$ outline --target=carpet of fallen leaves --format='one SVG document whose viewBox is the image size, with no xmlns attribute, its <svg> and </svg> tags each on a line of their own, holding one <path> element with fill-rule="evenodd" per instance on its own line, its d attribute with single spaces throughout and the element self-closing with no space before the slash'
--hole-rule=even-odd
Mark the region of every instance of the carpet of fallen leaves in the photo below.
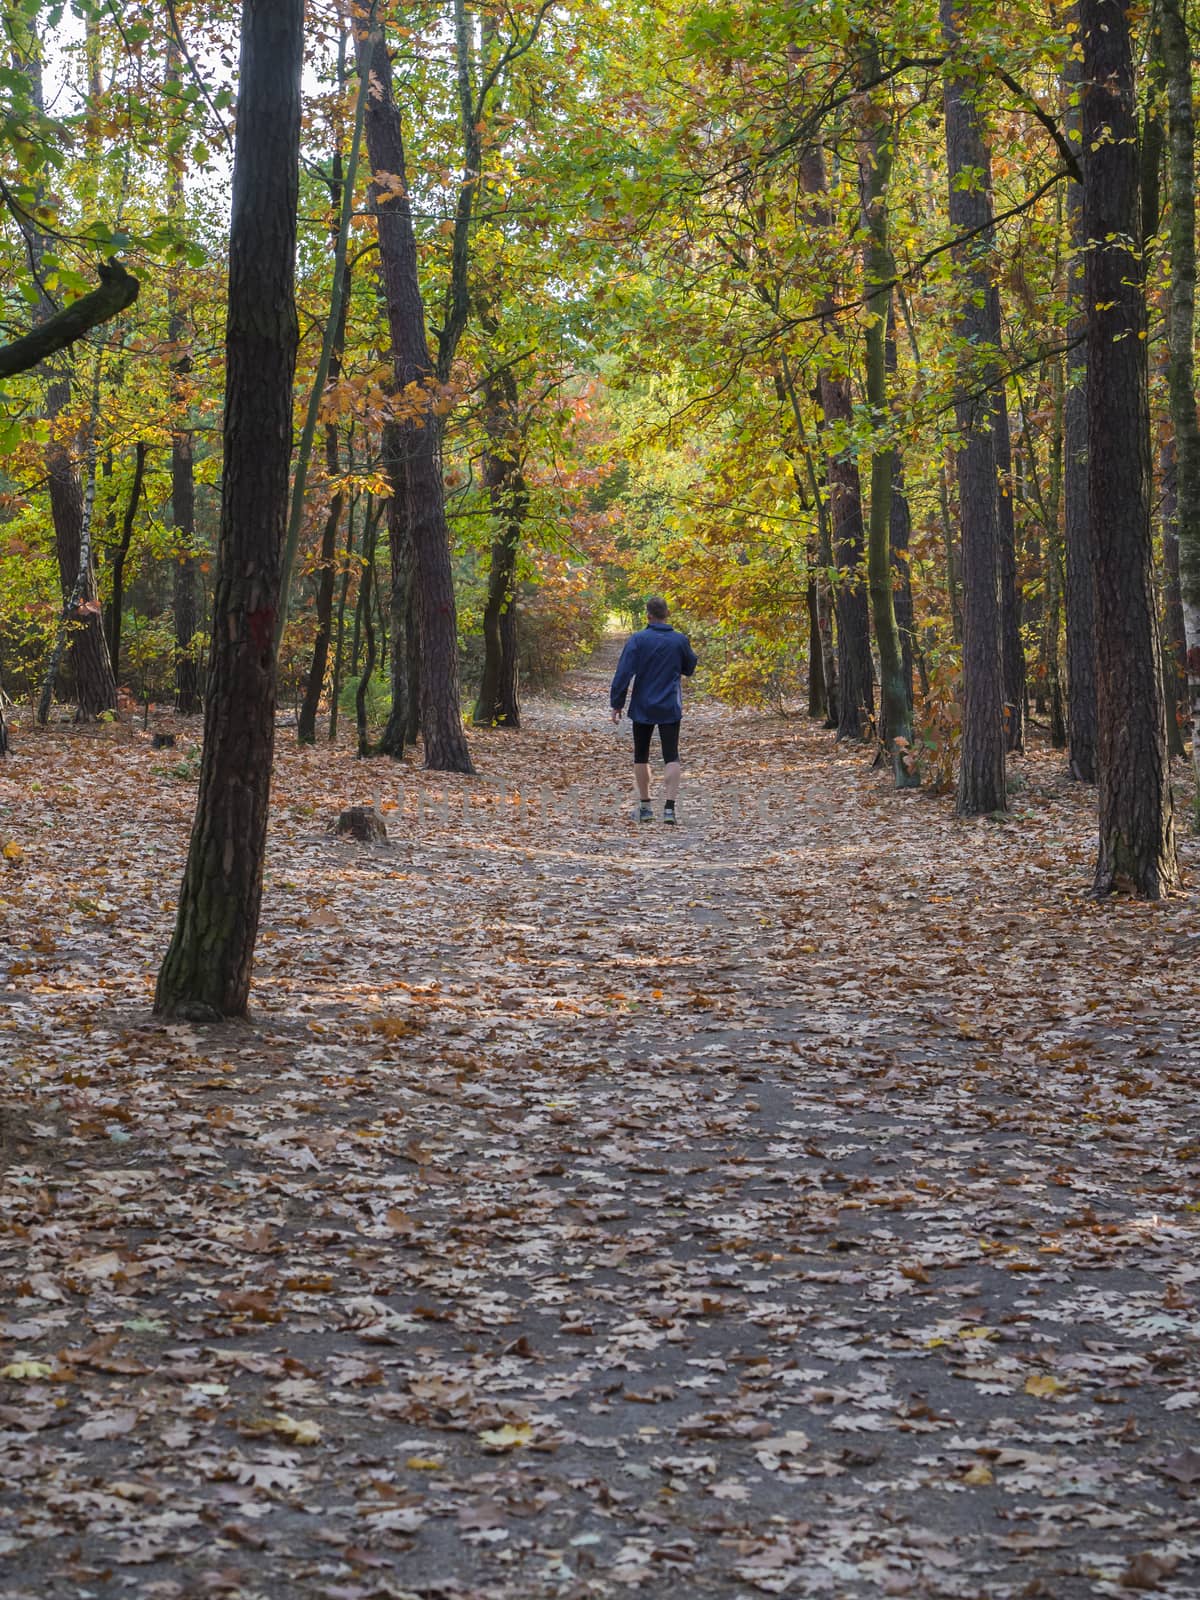
<svg viewBox="0 0 1200 1600">
<path fill-rule="evenodd" d="M 1008 818 L 957 822 L 949 798 L 891 792 L 886 776 L 809 724 L 700 706 L 686 721 L 680 828 L 632 822 L 625 732 L 607 724 L 607 656 L 529 709 L 526 731 L 473 736 L 482 777 L 447 779 L 281 738 L 252 1024 L 214 1029 L 154 1023 L 148 1001 L 170 927 L 194 797 L 194 729 L 163 752 L 135 729 L 22 731 L 0 775 L 0 1054 L 0 1597 L 577 1600 L 614 1596 L 1082 1597 L 1200 1593 L 1200 1146 L 1196 888 L 1160 907 L 1089 900 L 1094 804 L 1049 750 L 1018 760 Z M 390 842 L 364 846 L 325 833 L 333 812 L 380 798 Z"/>
</svg>

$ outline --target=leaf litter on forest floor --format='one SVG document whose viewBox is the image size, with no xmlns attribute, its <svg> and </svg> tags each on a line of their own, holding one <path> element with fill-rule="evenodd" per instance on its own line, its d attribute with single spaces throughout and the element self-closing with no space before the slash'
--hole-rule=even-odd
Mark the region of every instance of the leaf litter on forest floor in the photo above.
<svg viewBox="0 0 1200 1600">
<path fill-rule="evenodd" d="M 706 706 L 688 714 L 680 829 L 638 828 L 622 800 L 626 749 L 603 721 L 604 658 L 531 708 L 526 732 L 475 734 L 479 780 L 353 762 L 347 750 L 280 748 L 252 1026 L 211 1030 L 154 1024 L 146 1009 L 183 861 L 193 790 L 153 764 L 140 738 L 29 731 L 0 777 L 0 837 L 15 843 L 0 884 L 11 952 L 0 1004 L 9 1089 L 0 1234 L 1 1597 L 82 1592 L 187 1600 L 205 1593 L 490 1597 L 666 1595 L 912 1596 L 1194 1594 L 1200 1565 L 1195 1397 L 1200 1390 L 1195 892 L 1157 908 L 1087 899 L 1092 806 L 1048 752 L 1024 757 L 1020 811 L 1002 823 L 954 821 L 947 800 L 890 792 L 884 776 L 806 725 Z M 326 816 L 382 794 L 391 842 L 368 847 L 329 838 Z"/>
</svg>

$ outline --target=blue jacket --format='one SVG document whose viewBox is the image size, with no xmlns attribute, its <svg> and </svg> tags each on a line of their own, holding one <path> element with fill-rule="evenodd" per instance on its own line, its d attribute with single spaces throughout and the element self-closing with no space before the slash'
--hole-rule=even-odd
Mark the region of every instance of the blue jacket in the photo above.
<svg viewBox="0 0 1200 1600">
<path fill-rule="evenodd" d="M 629 707 L 630 720 L 643 723 L 670 723 L 682 718 L 681 674 L 691 677 L 697 665 L 697 658 L 687 638 L 666 622 L 654 621 L 626 641 L 611 687 L 610 703 L 613 710 L 622 710 L 631 679 L 634 685 Z"/>
</svg>

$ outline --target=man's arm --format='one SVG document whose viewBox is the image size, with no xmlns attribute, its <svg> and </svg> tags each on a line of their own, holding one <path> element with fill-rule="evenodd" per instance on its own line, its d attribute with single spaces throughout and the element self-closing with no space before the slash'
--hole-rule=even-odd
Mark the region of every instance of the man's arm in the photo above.
<svg viewBox="0 0 1200 1600">
<path fill-rule="evenodd" d="M 681 657 L 681 673 L 689 677 L 693 675 L 698 663 L 698 659 L 686 636 L 682 640 L 683 645 Z"/>
<path fill-rule="evenodd" d="M 635 635 L 625 643 L 610 690 L 610 708 L 615 713 L 614 720 L 618 720 L 624 705 L 629 685 L 635 675 L 637 650 Z"/>
</svg>

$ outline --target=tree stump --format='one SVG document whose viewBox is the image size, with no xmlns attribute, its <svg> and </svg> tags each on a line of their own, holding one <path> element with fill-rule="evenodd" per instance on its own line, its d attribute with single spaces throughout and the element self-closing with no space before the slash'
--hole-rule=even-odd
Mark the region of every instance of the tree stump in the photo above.
<svg viewBox="0 0 1200 1600">
<path fill-rule="evenodd" d="M 363 842 L 385 842 L 388 836 L 385 823 L 372 806 L 353 806 L 343 811 L 328 823 L 327 831 L 341 836 L 348 835 Z"/>
</svg>

